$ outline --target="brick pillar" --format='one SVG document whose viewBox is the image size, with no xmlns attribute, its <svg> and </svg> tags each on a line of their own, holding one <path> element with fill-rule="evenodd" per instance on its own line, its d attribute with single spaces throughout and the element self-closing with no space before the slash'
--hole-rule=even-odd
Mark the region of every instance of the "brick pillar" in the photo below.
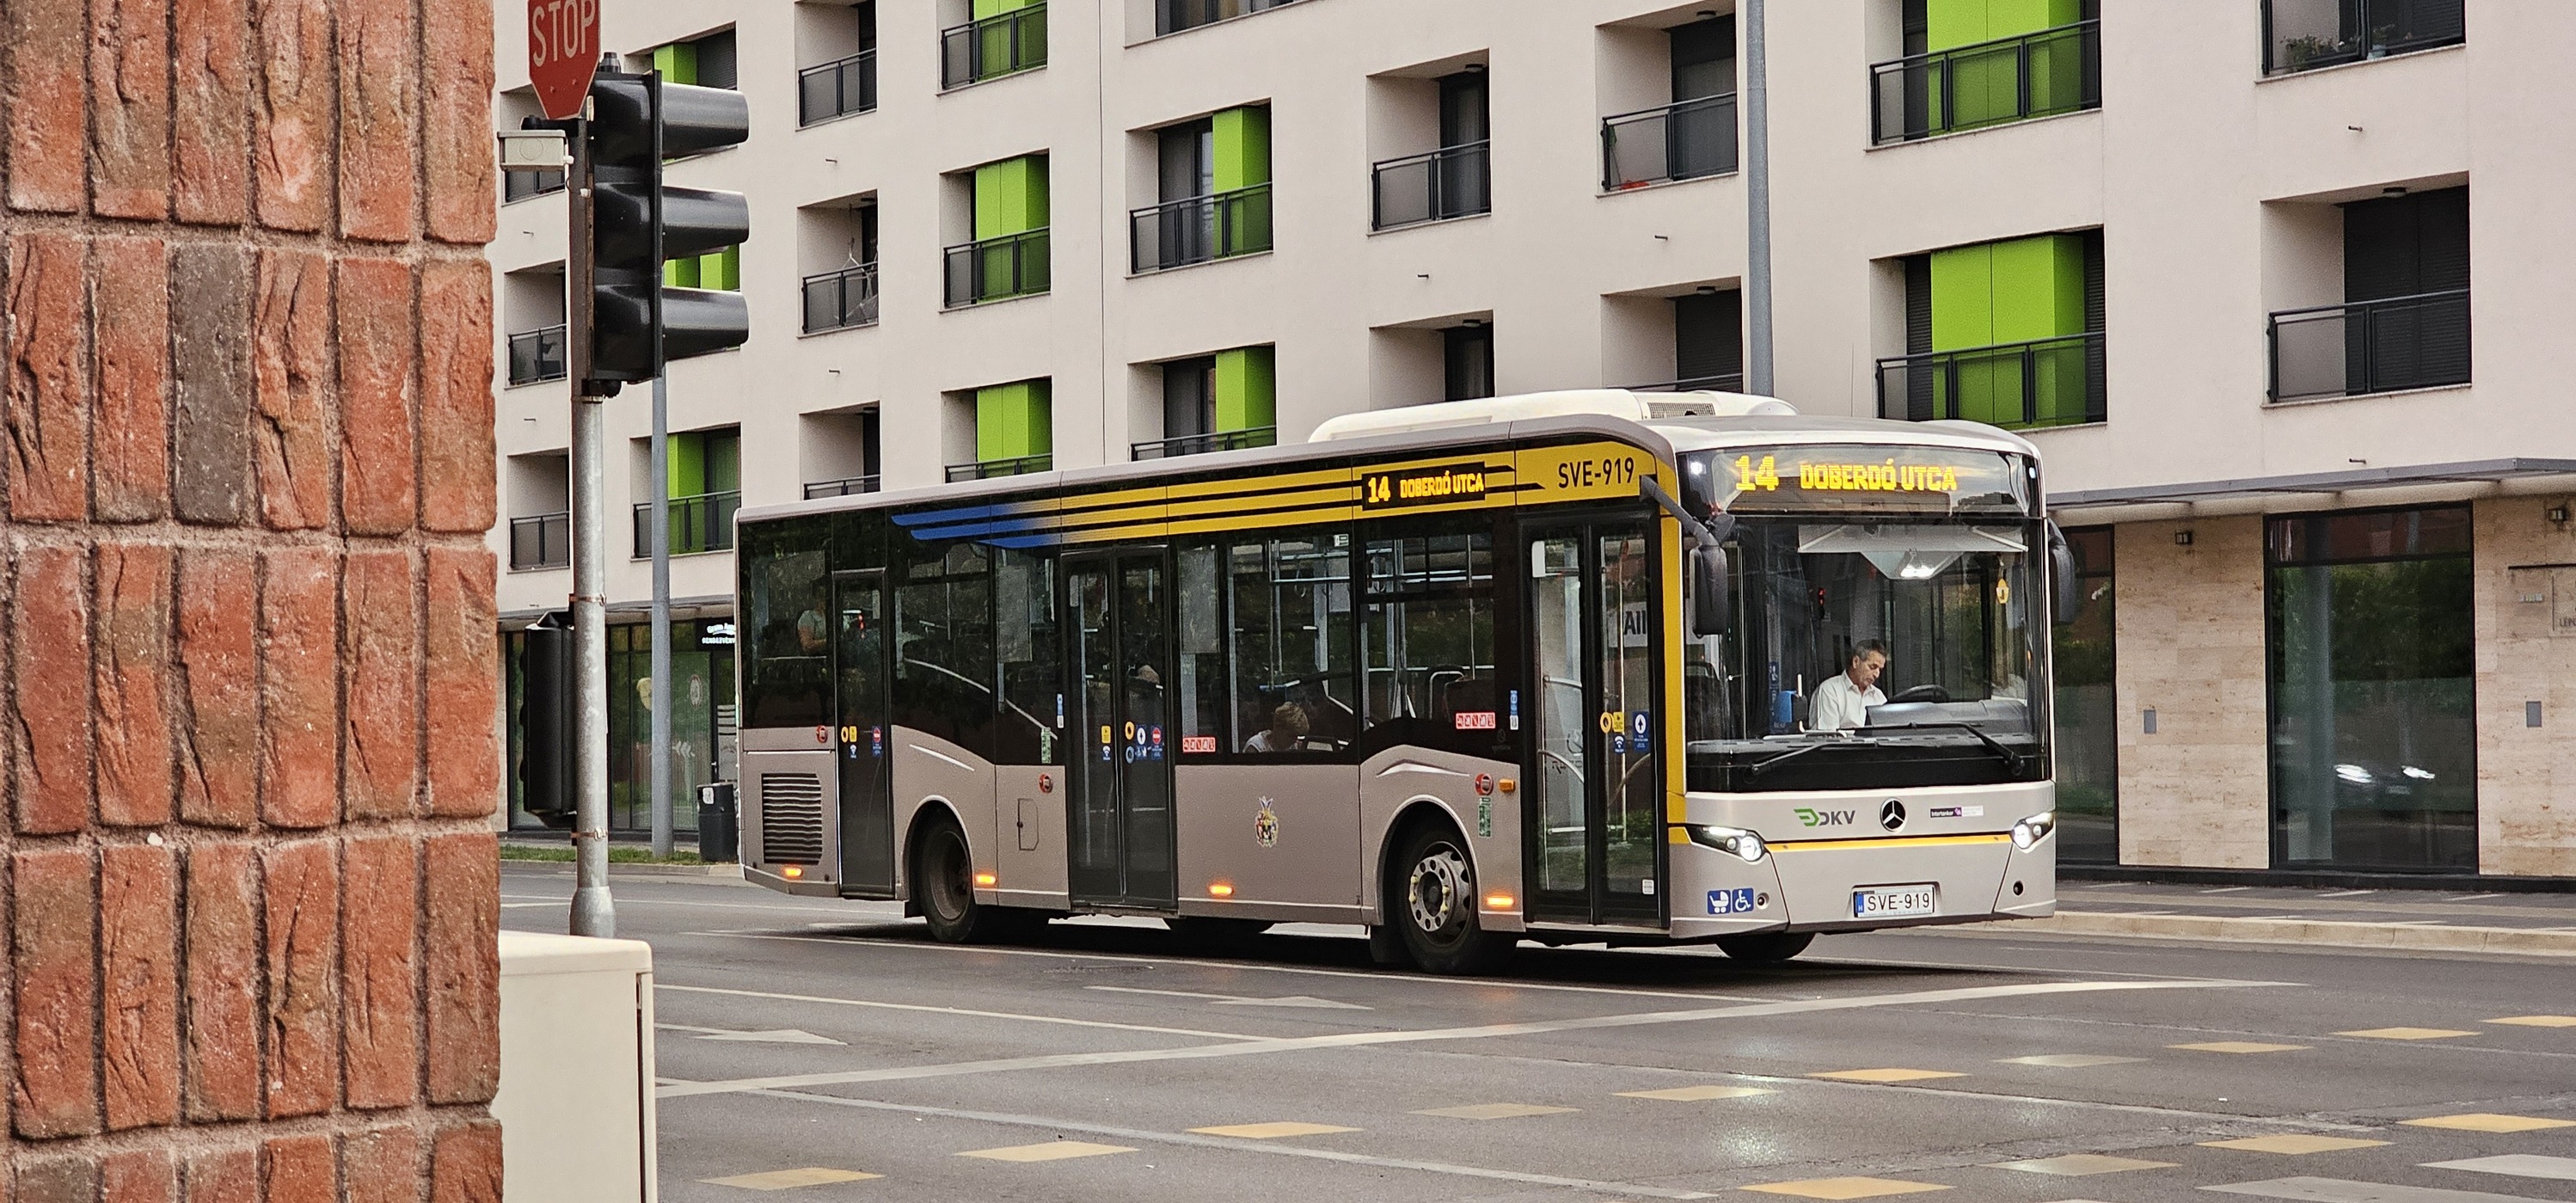
<svg viewBox="0 0 2576 1203">
<path fill-rule="evenodd" d="M 497 850 L 488 823 L 500 793 L 492 565 L 491 284 L 480 250 L 493 227 L 490 0 L 0 0 L 0 610 L 0 1070 L 1 1200 L 497 1200 Z"/>
</svg>

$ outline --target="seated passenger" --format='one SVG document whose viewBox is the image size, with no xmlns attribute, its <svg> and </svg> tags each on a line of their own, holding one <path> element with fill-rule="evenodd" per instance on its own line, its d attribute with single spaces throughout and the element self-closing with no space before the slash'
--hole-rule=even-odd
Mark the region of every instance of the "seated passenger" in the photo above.
<svg viewBox="0 0 2576 1203">
<path fill-rule="evenodd" d="M 1887 704 L 1886 696 L 1874 685 L 1889 660 L 1886 645 L 1878 639 L 1864 639 L 1855 644 L 1846 671 L 1835 675 L 1819 685 L 1813 694 L 1807 728 L 1812 731 L 1836 731 L 1866 726 L 1868 707 Z"/>
<path fill-rule="evenodd" d="M 1278 705 L 1272 712 L 1270 728 L 1250 736 L 1243 747 L 1243 752 L 1291 752 L 1304 750 L 1305 740 L 1310 730 L 1309 718 L 1303 708 L 1294 702 Z"/>
</svg>

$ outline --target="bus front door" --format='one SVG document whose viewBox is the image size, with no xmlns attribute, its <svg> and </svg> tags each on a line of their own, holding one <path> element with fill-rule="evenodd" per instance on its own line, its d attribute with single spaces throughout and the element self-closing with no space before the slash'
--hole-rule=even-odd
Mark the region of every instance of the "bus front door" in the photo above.
<svg viewBox="0 0 2576 1203">
<path fill-rule="evenodd" d="M 1077 734 L 1075 763 L 1068 775 L 1069 890 L 1075 904 L 1170 911 L 1177 905 L 1171 760 L 1177 749 L 1168 694 L 1171 602 L 1165 555 L 1158 549 L 1070 556 L 1066 560 L 1071 725 Z"/>
<path fill-rule="evenodd" d="M 1658 894 L 1663 832 L 1663 800 L 1654 745 L 1662 736 L 1656 654 L 1661 632 L 1653 543 L 1644 521 L 1603 521 L 1533 530 L 1526 547 L 1531 576 L 1532 674 L 1537 719 L 1526 772 L 1532 783 L 1524 829 L 1529 845 L 1530 916 L 1535 919 L 1591 924 L 1661 925 L 1663 900 Z"/>
<path fill-rule="evenodd" d="M 886 899 L 894 897 L 889 707 L 882 571 L 871 570 L 836 574 L 832 580 L 835 621 L 835 683 L 838 797 L 842 894 L 853 897 Z"/>
</svg>

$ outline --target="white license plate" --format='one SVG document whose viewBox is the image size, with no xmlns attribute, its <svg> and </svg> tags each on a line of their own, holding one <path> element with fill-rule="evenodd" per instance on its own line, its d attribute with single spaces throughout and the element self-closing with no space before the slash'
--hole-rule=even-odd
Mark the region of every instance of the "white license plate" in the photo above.
<svg viewBox="0 0 2576 1203">
<path fill-rule="evenodd" d="M 1873 918 L 1930 915 L 1935 912 L 1936 887 L 1932 883 L 1858 889 L 1853 892 L 1853 913 L 1855 918 Z"/>
</svg>

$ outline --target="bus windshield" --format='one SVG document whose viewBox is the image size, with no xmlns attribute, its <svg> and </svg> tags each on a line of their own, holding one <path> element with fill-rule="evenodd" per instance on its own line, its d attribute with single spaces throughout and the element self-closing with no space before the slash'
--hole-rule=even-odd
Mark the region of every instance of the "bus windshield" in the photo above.
<svg viewBox="0 0 2576 1203">
<path fill-rule="evenodd" d="M 1845 514 L 1746 518 L 1737 525 L 1732 565 L 1737 619 L 1727 637 L 1699 641 L 1684 655 L 1690 788 L 1737 791 L 1868 788 L 2038 780 L 2046 777 L 2046 633 L 2038 628 L 2040 528 L 2026 517 Z"/>
</svg>

